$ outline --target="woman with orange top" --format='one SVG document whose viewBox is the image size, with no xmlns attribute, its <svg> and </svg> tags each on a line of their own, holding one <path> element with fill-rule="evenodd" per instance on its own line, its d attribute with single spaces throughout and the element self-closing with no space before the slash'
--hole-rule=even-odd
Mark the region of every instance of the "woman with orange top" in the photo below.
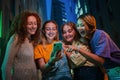
<svg viewBox="0 0 120 80">
<path fill-rule="evenodd" d="M 42 80 L 71 80 L 71 76 L 70 71 L 68 66 L 66 57 L 64 53 L 63 54 L 62 50 L 60 50 L 56 52 L 58 54 L 53 54 L 52 56 L 50 55 L 54 52 L 53 45 L 55 42 L 59 42 L 58 35 L 58 27 L 55 21 L 50 20 L 46 21 L 43 25 L 42 30 L 41 40 L 42 39 L 41 43 L 35 47 L 34 53 L 35 55 L 35 59 L 37 63 L 38 69 L 39 67 L 42 72 Z"/>
</svg>

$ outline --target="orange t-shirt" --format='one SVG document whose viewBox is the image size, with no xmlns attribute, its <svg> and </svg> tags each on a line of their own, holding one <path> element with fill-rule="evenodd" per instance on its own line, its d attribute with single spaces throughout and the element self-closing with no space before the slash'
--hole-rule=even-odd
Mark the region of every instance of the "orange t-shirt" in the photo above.
<svg viewBox="0 0 120 80">
<path fill-rule="evenodd" d="M 44 58 L 45 62 L 48 62 L 49 61 L 52 50 L 53 44 L 46 44 L 44 48 L 42 44 L 40 44 L 36 46 L 34 50 L 34 55 L 35 59 Z"/>
</svg>

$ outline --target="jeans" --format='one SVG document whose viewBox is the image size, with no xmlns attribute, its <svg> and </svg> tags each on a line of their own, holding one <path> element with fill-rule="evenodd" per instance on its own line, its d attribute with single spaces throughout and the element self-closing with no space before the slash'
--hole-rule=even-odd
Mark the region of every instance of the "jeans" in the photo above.
<svg viewBox="0 0 120 80">
<path fill-rule="evenodd" d="M 52 69 L 48 72 L 45 74 L 43 74 L 42 79 L 43 80 L 72 80 L 71 73 L 70 75 L 70 70 L 68 66 L 66 56 L 65 55 L 61 58 L 63 59 L 61 59 L 55 63 L 56 64 L 52 67 L 54 68 Z"/>
<path fill-rule="evenodd" d="M 101 73 L 101 69 L 98 67 L 93 67 L 84 66 L 74 69 L 74 80 L 104 80 L 103 77 L 104 77 L 102 71 Z"/>
</svg>

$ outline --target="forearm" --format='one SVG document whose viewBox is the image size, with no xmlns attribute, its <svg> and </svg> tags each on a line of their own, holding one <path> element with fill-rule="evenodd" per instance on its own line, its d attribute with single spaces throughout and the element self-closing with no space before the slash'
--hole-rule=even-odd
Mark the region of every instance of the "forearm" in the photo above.
<svg viewBox="0 0 120 80">
<path fill-rule="evenodd" d="M 46 62 L 44 69 L 45 71 L 43 72 L 48 72 L 54 68 L 55 64 L 55 63 L 48 62 L 47 64 Z"/>
<path fill-rule="evenodd" d="M 79 51 L 79 52 L 88 58 L 88 60 L 89 60 L 96 63 L 100 63 L 100 65 L 104 63 L 104 58 L 101 57 L 95 54 L 84 50 L 80 48 Z"/>
<path fill-rule="evenodd" d="M 55 62 L 61 59 L 62 58 L 61 51 L 58 51 L 56 55 L 50 57 L 50 60 L 45 64 L 44 69 L 45 71 L 43 72 L 47 72 L 50 71 L 50 70 L 55 68 Z"/>
<path fill-rule="evenodd" d="M 38 64 L 39 67 L 42 72 L 45 73 L 49 72 L 52 68 L 53 70 L 53 68 L 55 64 L 56 63 L 53 63 L 49 60 L 46 64 L 43 60 L 42 62 L 42 59 L 38 60 L 39 63 Z"/>
<path fill-rule="evenodd" d="M 5 80 L 12 80 L 12 76 L 14 74 L 10 71 L 12 71 L 10 67 L 7 67 L 6 73 L 5 76 Z"/>
<path fill-rule="evenodd" d="M 8 42 L 5 55 L 2 67 L 4 67 L 3 70 L 3 74 L 4 72 L 3 76 L 5 77 L 5 80 L 12 80 L 12 76 L 13 74 L 11 72 L 13 68 L 11 68 L 15 66 L 13 66 L 14 64 L 14 59 L 16 55 L 17 51 L 18 53 L 19 46 L 17 44 L 17 40 L 16 37 L 15 39 L 13 35 Z"/>
</svg>

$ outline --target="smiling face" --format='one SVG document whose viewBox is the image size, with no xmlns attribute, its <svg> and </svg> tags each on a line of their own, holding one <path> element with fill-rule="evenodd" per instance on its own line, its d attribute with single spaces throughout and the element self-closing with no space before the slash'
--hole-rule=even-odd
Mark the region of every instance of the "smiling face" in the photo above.
<svg viewBox="0 0 120 80">
<path fill-rule="evenodd" d="M 77 29 L 79 32 L 82 38 L 83 37 L 90 39 L 93 35 L 94 31 L 95 33 L 96 27 L 96 20 L 94 16 L 90 14 L 86 13 L 87 14 L 80 15 L 77 22 Z"/>
<path fill-rule="evenodd" d="M 82 37 L 86 37 L 87 35 L 87 33 L 89 29 L 87 25 L 83 20 L 79 19 L 77 22 L 77 29 L 79 32 L 81 36 Z"/>
<path fill-rule="evenodd" d="M 28 36 L 33 35 L 36 33 L 37 27 L 37 21 L 35 17 L 33 16 L 29 16 L 27 19 L 27 23 L 26 27 L 27 27 Z"/>
<path fill-rule="evenodd" d="M 64 25 L 63 30 L 63 31 L 62 35 L 65 41 L 68 42 L 72 42 L 74 40 L 76 32 L 75 31 L 72 27 L 68 25 Z"/>
<path fill-rule="evenodd" d="M 45 34 L 45 35 L 48 41 L 53 41 L 54 39 L 57 35 L 57 28 L 55 24 L 51 22 L 50 22 L 46 24 L 45 27 L 45 32 L 44 30 Z"/>
</svg>

